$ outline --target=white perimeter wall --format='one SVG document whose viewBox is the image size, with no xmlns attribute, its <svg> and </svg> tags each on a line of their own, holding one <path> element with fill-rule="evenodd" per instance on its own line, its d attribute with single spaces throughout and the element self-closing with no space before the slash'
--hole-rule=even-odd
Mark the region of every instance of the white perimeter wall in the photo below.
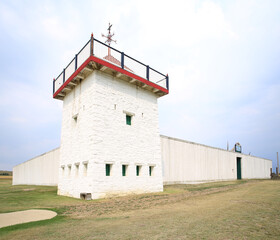
<svg viewBox="0 0 280 240">
<path fill-rule="evenodd" d="M 29 160 L 23 163 L 18 165 L 13 168 L 13 185 L 23 184 L 32 185 L 57 185 L 58 181 L 59 159 L 60 148 L 56 148 L 56 149 Z"/>
<path fill-rule="evenodd" d="M 188 183 L 206 181 L 231 180 L 237 179 L 237 167 L 236 158 L 241 157 L 241 171 L 242 179 L 257 178 L 270 178 L 270 169 L 272 166 L 272 161 L 270 160 L 247 155 L 237 153 L 186 141 L 165 136 L 161 136 L 161 141 L 163 176 L 164 184 L 184 183 Z"/>
<path fill-rule="evenodd" d="M 259 178 L 270 178 L 270 170 L 273 161 L 265 159 L 231 152 L 220 149 L 186 141 L 163 136 L 161 136 L 162 167 L 164 184 L 183 183 L 188 183 L 204 181 L 227 180 L 235 180 L 237 175 L 236 168 L 236 157 L 241 157 L 242 178 L 246 179 Z M 58 181 L 59 159 L 59 148 L 58 148 L 18 165 L 13 168 L 13 184 L 48 185 L 57 185 Z M 114 169 L 118 175 L 121 170 L 119 166 Z M 102 173 L 105 171 L 102 166 Z M 133 170 L 131 174 L 134 174 Z"/>
</svg>

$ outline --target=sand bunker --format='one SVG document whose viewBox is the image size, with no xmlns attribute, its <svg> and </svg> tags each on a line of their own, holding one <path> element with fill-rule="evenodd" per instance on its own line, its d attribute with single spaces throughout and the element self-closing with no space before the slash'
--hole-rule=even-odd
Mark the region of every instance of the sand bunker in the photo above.
<svg viewBox="0 0 280 240">
<path fill-rule="evenodd" d="M 37 221 L 42 220 L 50 219 L 56 216 L 57 214 L 56 212 L 48 210 L 42 210 L 32 209 L 30 210 L 20 211 L 8 213 L 1 213 L 0 216 L 0 228 L 13 225 L 24 223 Z"/>
</svg>

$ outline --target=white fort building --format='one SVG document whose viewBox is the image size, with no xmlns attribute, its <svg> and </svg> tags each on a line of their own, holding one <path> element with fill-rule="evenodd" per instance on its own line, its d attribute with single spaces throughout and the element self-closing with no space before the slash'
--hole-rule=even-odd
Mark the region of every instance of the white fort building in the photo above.
<svg viewBox="0 0 280 240">
<path fill-rule="evenodd" d="M 129 56 L 111 47 L 112 35 L 109 30 L 107 41 L 108 45 L 92 37 L 57 78 L 53 82 L 53 98 L 63 101 L 63 110 L 61 136 L 61 147 L 13 167 L 13 184 L 58 185 L 58 194 L 78 198 L 94 199 L 116 195 L 135 193 L 158 192 L 163 190 L 163 184 L 188 183 L 209 181 L 230 180 L 245 178 L 269 178 L 272 161 L 270 160 L 242 154 L 240 145 L 236 144 L 233 151 L 229 151 L 160 135 L 159 131 L 157 99 L 169 93 L 169 77 Z"/>
</svg>

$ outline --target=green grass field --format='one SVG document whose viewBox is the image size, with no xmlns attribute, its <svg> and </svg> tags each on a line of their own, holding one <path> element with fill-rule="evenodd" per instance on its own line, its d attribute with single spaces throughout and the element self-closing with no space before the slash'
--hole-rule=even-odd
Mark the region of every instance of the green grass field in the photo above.
<svg viewBox="0 0 280 240">
<path fill-rule="evenodd" d="M 0 179 L 0 213 L 34 208 L 49 209 L 58 212 L 58 216 L 50 220 L 11 226 L 0 229 L 0 239 L 137 239 L 280 239 L 280 181 L 264 180 L 259 180 L 223 182 L 194 185 L 174 185 L 166 186 L 163 193 L 146 194 L 89 201 L 85 201 L 56 195 L 56 187 L 30 186 L 11 186 L 11 180 Z"/>
</svg>

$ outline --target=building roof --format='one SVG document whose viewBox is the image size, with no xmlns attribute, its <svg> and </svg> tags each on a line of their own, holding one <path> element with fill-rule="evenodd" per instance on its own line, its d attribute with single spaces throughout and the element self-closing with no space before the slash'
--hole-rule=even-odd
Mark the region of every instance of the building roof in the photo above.
<svg viewBox="0 0 280 240">
<path fill-rule="evenodd" d="M 118 50 L 99 41 L 91 36 L 91 38 L 79 52 L 75 56 L 58 77 L 53 80 L 53 98 L 63 100 L 67 93 L 89 75 L 92 71 L 96 70 L 105 72 L 111 74 L 120 79 L 142 88 L 148 91 L 151 91 L 159 97 L 163 96 L 169 93 L 169 79 L 168 75 L 165 75 Z M 123 64 L 129 62 L 129 67 Z M 104 57 L 104 56 L 108 50 L 108 54 Z"/>
</svg>

